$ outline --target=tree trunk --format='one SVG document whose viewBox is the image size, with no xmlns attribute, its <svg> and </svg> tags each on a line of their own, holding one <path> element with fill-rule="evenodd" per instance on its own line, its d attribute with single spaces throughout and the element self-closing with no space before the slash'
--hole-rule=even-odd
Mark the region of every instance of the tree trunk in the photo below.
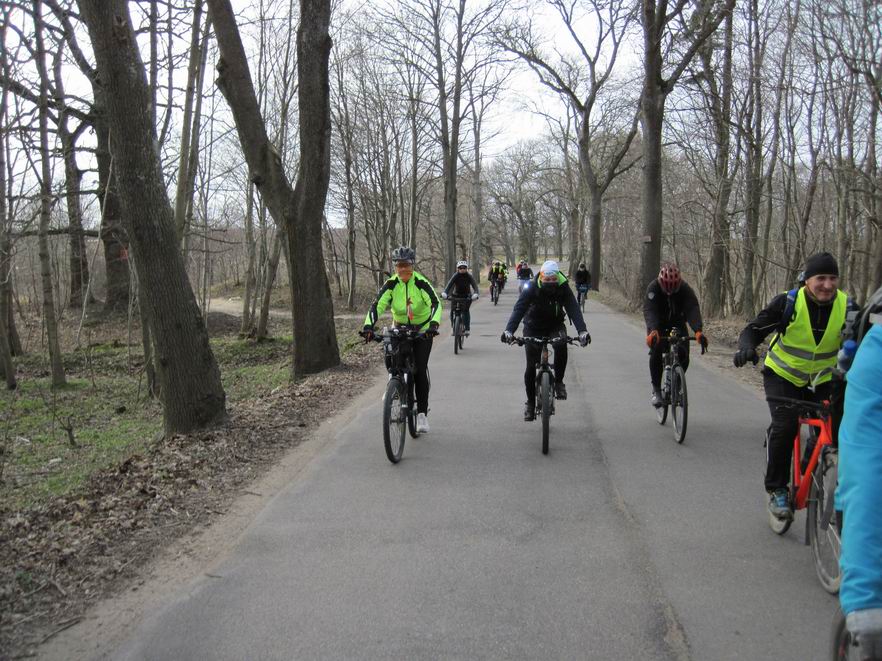
<svg viewBox="0 0 882 661">
<path fill-rule="evenodd" d="M 49 103 L 48 90 L 48 73 L 46 69 L 46 53 L 43 36 L 42 0 L 34 0 L 35 32 L 37 48 L 36 62 L 40 77 L 39 131 L 40 139 L 41 173 L 40 182 L 41 198 L 38 242 L 42 293 L 42 311 L 47 337 L 51 374 L 51 383 L 53 388 L 66 386 L 66 380 L 59 343 L 48 239 L 51 211 L 52 186 L 48 128 Z"/>
<path fill-rule="evenodd" d="M 167 433 L 186 432 L 218 422 L 225 416 L 225 395 L 207 333 L 178 248 L 173 213 L 169 203 L 156 148 L 156 132 L 150 121 L 150 94 L 126 0 L 79 0 L 79 6 L 90 35 L 101 83 L 105 86 L 111 151 L 129 238 L 137 258 L 135 264 L 141 289 L 140 302 L 149 317 L 156 358 L 157 375 L 163 398 L 164 427 Z"/>
<path fill-rule="evenodd" d="M 255 293 L 255 282 L 256 240 L 254 234 L 254 192 L 252 183 L 248 182 L 246 187 L 247 193 L 245 223 L 245 242 L 247 254 L 247 266 L 244 280 L 245 284 L 243 298 L 242 318 L 240 330 L 241 335 L 246 336 L 250 334 L 253 324 L 251 301 Z"/>
<path fill-rule="evenodd" d="M 643 137 L 643 191 L 642 195 L 643 215 L 643 230 L 641 260 L 641 277 L 636 283 L 633 301 L 635 305 L 642 300 L 649 282 L 657 277 L 660 265 L 661 255 L 662 209 L 663 200 L 662 185 L 662 136 L 664 95 L 653 82 L 646 81 L 641 103 L 643 112 L 641 118 Z"/>
<path fill-rule="evenodd" d="M 322 244 L 322 223 L 330 172 L 329 56 L 331 41 L 328 31 L 330 12 L 330 0 L 300 0 L 301 20 L 297 36 L 298 60 L 298 96 L 301 164 L 293 190 L 285 175 L 280 157 L 268 139 L 264 122 L 260 114 L 244 51 L 229 0 L 209 0 L 209 8 L 221 55 L 218 65 L 218 84 L 232 110 L 242 146 L 252 177 L 277 224 L 286 232 L 292 269 L 289 280 L 291 284 L 294 339 L 293 374 L 297 377 L 317 372 L 339 364 L 339 351 L 336 338 L 330 289 L 325 269 L 315 267 L 323 263 Z"/>
<path fill-rule="evenodd" d="M 264 283 L 263 292 L 256 333 L 256 339 L 262 340 L 268 337 L 268 324 L 272 293 L 273 288 L 276 277 L 284 239 L 284 230 L 277 230 L 274 238 L 271 252 L 266 269 Z"/>
</svg>

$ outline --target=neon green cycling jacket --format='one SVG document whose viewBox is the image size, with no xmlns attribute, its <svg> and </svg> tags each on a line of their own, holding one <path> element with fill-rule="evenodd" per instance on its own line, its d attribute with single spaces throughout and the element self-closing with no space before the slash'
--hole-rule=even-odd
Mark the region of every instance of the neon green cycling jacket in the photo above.
<svg viewBox="0 0 882 661">
<path fill-rule="evenodd" d="M 388 279 L 378 293 L 377 297 L 368 312 L 364 322 L 365 327 L 375 327 L 379 316 L 390 307 L 395 324 L 405 324 L 416 325 L 422 329 L 432 322 L 440 324 L 442 312 L 439 300 L 429 280 L 415 270 L 408 282 L 403 282 L 397 275 Z"/>
</svg>

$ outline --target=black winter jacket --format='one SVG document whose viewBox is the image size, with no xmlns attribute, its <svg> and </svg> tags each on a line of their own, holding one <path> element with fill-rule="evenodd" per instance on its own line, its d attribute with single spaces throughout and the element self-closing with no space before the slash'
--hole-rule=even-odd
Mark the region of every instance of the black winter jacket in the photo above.
<svg viewBox="0 0 882 661">
<path fill-rule="evenodd" d="M 647 332 L 655 330 L 662 332 L 667 331 L 675 327 L 685 333 L 687 321 L 693 332 L 701 331 L 703 327 L 699 303 L 693 289 L 684 281 L 676 292 L 670 295 L 666 295 L 655 278 L 648 286 L 644 302 L 643 311 Z"/>
<path fill-rule="evenodd" d="M 581 311 L 565 276 L 559 274 L 557 287 L 552 291 L 546 286 L 543 292 L 540 276 L 536 276 L 530 286 L 523 290 L 516 303 L 506 327 L 508 331 L 514 333 L 523 318 L 524 334 L 528 336 L 537 336 L 546 335 L 556 330 L 563 324 L 566 314 L 579 332 L 586 330 L 586 325 Z"/>
<path fill-rule="evenodd" d="M 479 288 L 472 274 L 468 272 L 462 273 L 456 272 L 450 279 L 445 287 L 444 292 L 451 296 L 452 292 L 454 296 L 461 297 L 470 297 L 473 288 L 475 293 L 479 293 Z"/>
</svg>

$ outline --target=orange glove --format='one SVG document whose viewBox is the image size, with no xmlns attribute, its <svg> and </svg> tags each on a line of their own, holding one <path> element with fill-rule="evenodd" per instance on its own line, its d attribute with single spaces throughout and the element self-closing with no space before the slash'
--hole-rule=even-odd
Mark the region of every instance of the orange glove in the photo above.
<svg viewBox="0 0 882 661">
<path fill-rule="evenodd" d="M 696 331 L 695 335 L 696 341 L 701 347 L 701 353 L 703 354 L 707 351 L 708 345 L 708 340 L 701 331 Z"/>
<path fill-rule="evenodd" d="M 646 343 L 647 347 L 651 348 L 655 346 L 659 342 L 660 338 L 658 330 L 653 330 L 646 336 Z"/>
</svg>

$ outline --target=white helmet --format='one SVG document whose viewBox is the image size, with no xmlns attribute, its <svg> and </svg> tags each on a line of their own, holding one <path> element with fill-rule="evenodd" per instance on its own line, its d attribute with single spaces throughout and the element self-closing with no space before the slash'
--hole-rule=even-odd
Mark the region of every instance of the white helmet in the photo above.
<svg viewBox="0 0 882 661">
<path fill-rule="evenodd" d="M 456 268 L 468 268 L 468 262 L 464 260 L 457 261 Z"/>
</svg>

